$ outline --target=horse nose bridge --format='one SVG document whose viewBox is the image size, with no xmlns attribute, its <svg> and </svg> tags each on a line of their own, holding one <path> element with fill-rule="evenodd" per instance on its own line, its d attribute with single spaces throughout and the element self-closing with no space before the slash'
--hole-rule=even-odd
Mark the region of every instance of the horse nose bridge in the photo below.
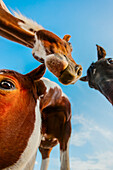
<svg viewBox="0 0 113 170">
<path fill-rule="evenodd" d="M 87 75 L 90 77 L 93 77 L 91 76 L 95 75 L 96 71 L 96 67 L 95 63 L 92 63 L 87 71 Z"/>
</svg>

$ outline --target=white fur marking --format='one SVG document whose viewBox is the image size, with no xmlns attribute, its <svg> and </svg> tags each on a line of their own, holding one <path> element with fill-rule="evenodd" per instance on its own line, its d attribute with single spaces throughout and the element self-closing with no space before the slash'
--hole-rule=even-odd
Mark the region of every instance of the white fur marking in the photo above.
<svg viewBox="0 0 113 170">
<path fill-rule="evenodd" d="M 28 18 L 24 16 L 20 13 L 20 11 L 17 12 L 13 11 L 13 12 L 16 18 L 17 17 L 19 19 L 24 21 L 26 23 L 20 22 L 17 24 L 23 29 L 33 34 L 34 34 L 35 31 L 38 31 L 44 29 L 43 27 L 36 22 L 31 19 Z M 34 32 L 30 31 L 30 29 L 33 29 Z"/>
<path fill-rule="evenodd" d="M 52 89 L 56 87 L 60 89 L 61 89 L 61 92 L 62 90 L 58 84 L 54 82 L 49 80 L 49 79 L 43 77 L 42 79 L 41 77 L 41 79 L 45 85 L 47 89 L 46 88 L 47 93 L 51 87 Z M 62 92 L 62 97 L 63 96 L 67 98 L 68 98 L 65 93 Z"/>
<path fill-rule="evenodd" d="M 49 158 L 45 158 L 47 159 L 42 159 L 41 168 L 40 170 L 47 170 L 48 168 L 49 162 Z"/>
<path fill-rule="evenodd" d="M 69 142 L 68 140 L 67 149 L 66 151 L 60 151 L 60 155 L 61 165 L 60 170 L 70 170 L 69 157 Z"/>
<path fill-rule="evenodd" d="M 53 138 L 53 141 L 56 141 L 57 139 L 58 138 Z"/>
<path fill-rule="evenodd" d="M 105 81 L 107 82 L 113 82 L 113 79 L 109 79 L 107 80 Z"/>
<path fill-rule="evenodd" d="M 44 47 L 41 41 L 42 40 L 37 39 L 37 35 L 35 33 L 35 41 L 36 41 L 33 48 L 32 53 L 34 55 L 40 58 L 43 58 L 45 61 L 46 56 L 46 52 Z"/>
<path fill-rule="evenodd" d="M 56 58 L 54 59 L 58 58 L 56 59 L 60 61 L 62 60 L 62 61 L 65 66 L 65 69 L 68 65 L 67 59 L 63 56 L 65 55 L 59 54 L 49 54 L 48 56 L 47 54 L 46 62 L 49 60 Z"/>
<path fill-rule="evenodd" d="M 4 169 L 5 170 L 24 170 L 29 162 L 36 153 L 37 150 L 40 144 L 41 140 L 41 114 L 39 108 L 39 100 L 37 100 L 37 104 L 35 110 L 35 123 L 33 132 L 28 142 L 28 144 L 25 150 L 20 157 L 20 158 L 14 165 Z"/>
<path fill-rule="evenodd" d="M 43 94 L 39 96 L 39 99 L 45 96 L 43 95 L 45 94 Z"/>
<path fill-rule="evenodd" d="M 96 72 L 96 69 L 97 68 L 93 69 L 93 76 Z"/>
<path fill-rule="evenodd" d="M 41 140 L 44 141 L 45 141 L 45 136 L 42 136 Z"/>
</svg>

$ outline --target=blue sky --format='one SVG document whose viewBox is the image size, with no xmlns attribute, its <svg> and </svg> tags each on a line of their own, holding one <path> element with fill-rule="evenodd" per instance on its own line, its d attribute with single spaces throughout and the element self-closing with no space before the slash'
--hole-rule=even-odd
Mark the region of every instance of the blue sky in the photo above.
<svg viewBox="0 0 113 170">
<path fill-rule="evenodd" d="M 19 9 L 21 13 L 32 19 L 36 21 L 40 24 L 45 28 L 53 32 L 62 38 L 65 34 L 69 34 L 72 36 L 71 41 L 73 48 L 73 52 L 72 54 L 75 61 L 83 66 L 83 75 L 85 75 L 87 69 L 92 61 L 96 61 L 96 44 L 103 46 L 106 50 L 108 56 L 113 56 L 113 0 L 32 0 L 34 1 L 28 0 L 4 0 L 7 6 L 14 10 Z M 47 70 L 45 76 L 51 80 L 57 82 L 62 88 L 69 98 L 71 102 L 72 106 L 72 135 L 70 143 L 70 158 L 71 170 L 113 170 L 113 109 L 110 103 L 97 91 L 89 88 L 87 84 L 79 81 L 74 85 L 65 86 L 58 82 L 57 78 L 53 75 Z M 12 42 L 0 37 L 0 46 L 1 56 L 0 69 L 6 68 L 8 69 L 12 69 L 24 74 L 36 68 L 40 64 L 32 56 L 31 50 L 21 45 Z M 55 170 L 59 169 L 60 164 L 59 149 L 59 145 L 52 150 L 50 161 L 49 170 Z M 35 169 L 39 169 L 41 160 L 40 153 L 38 152 Z"/>
</svg>

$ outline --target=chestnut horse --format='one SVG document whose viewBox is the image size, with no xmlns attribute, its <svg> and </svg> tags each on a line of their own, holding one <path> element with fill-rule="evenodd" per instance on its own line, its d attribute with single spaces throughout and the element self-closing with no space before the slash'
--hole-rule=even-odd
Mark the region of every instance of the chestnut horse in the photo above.
<svg viewBox="0 0 113 170">
<path fill-rule="evenodd" d="M 88 81 L 90 87 L 95 89 L 101 92 L 109 101 L 113 106 L 113 58 L 105 58 L 106 54 L 106 52 L 102 47 L 97 45 L 97 47 L 98 61 L 96 62 L 91 64 L 91 65 L 87 71 L 87 76 L 81 78 L 82 81 Z"/>
<path fill-rule="evenodd" d="M 38 147 L 42 155 L 42 161 L 41 170 L 46 170 L 48 166 L 49 160 L 49 155 L 53 147 L 59 143 L 60 145 L 61 170 L 69 170 L 69 140 L 71 133 L 71 108 L 70 103 L 68 99 L 59 86 L 55 83 L 45 78 L 41 78 L 45 71 L 45 67 L 43 63 L 40 67 L 25 75 L 9 70 L 0 70 L 0 169 L 22 170 L 33 170 L 34 166 Z"/>
<path fill-rule="evenodd" d="M 58 78 L 60 82 L 66 85 L 75 83 L 80 77 L 82 73 L 82 69 L 81 65 L 76 64 L 71 55 L 72 49 L 71 42 L 70 44 L 69 40 L 71 36 L 69 35 L 65 35 L 63 39 L 59 38 L 58 36 L 51 32 L 46 30 L 40 25 L 33 21 L 23 16 L 22 14 L 14 12 L 15 16 L 15 17 L 11 14 L 7 8 L 2 0 L 0 0 L 0 35 L 8 39 L 26 46 L 33 49 L 32 53 L 35 59 L 45 64 L 52 73 Z"/>
</svg>

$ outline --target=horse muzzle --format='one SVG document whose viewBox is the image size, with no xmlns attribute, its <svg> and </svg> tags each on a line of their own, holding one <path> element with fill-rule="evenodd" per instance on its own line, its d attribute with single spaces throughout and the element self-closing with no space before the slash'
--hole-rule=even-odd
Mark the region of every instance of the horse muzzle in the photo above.
<svg viewBox="0 0 113 170">
<path fill-rule="evenodd" d="M 48 56 L 45 63 L 47 67 L 49 70 L 50 71 L 57 77 L 58 77 L 58 79 L 62 84 L 66 85 L 70 84 L 74 84 L 80 77 L 82 74 L 82 69 L 81 65 L 78 65 L 65 56 L 61 54 L 52 54 Z"/>
</svg>

